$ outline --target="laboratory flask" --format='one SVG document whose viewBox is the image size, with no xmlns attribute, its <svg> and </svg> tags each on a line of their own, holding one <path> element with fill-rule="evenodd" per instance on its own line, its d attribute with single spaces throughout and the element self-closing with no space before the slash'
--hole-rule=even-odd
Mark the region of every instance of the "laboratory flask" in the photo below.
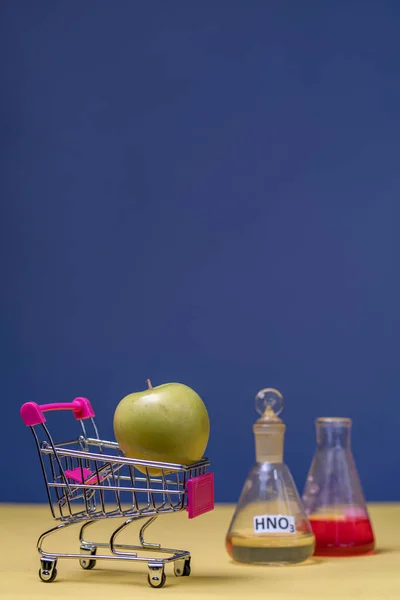
<svg viewBox="0 0 400 600">
<path fill-rule="evenodd" d="M 227 533 L 225 542 L 227 551 L 233 560 L 241 563 L 271 565 L 289 565 L 306 561 L 314 552 L 314 536 L 290 470 L 283 460 L 285 425 L 278 416 L 283 408 L 283 398 L 280 392 L 272 388 L 267 388 L 259 391 L 256 397 L 256 408 L 261 416 L 253 425 L 256 460 L 249 472 L 243 487 Z"/>
<path fill-rule="evenodd" d="M 351 434 L 352 422 L 350 418 L 330 417 L 316 419 L 317 447 L 310 468 L 302 496 L 303 502 L 316 539 L 315 555 L 324 556 L 345 556 L 372 552 L 375 544 L 374 535 L 361 484 L 351 449 Z"/>
</svg>

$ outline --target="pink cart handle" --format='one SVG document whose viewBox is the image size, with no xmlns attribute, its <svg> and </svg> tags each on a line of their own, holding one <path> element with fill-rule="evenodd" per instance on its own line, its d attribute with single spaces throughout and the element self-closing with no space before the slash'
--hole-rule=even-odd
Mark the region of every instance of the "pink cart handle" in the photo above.
<svg viewBox="0 0 400 600">
<path fill-rule="evenodd" d="M 87 419 L 95 416 L 93 409 L 89 400 L 83 397 L 79 397 L 74 399 L 71 403 L 55 403 L 39 405 L 34 402 L 28 402 L 22 405 L 20 412 L 25 425 L 30 426 L 41 424 L 46 422 L 46 419 L 43 414 L 46 411 L 72 410 L 76 419 L 79 420 Z"/>
</svg>

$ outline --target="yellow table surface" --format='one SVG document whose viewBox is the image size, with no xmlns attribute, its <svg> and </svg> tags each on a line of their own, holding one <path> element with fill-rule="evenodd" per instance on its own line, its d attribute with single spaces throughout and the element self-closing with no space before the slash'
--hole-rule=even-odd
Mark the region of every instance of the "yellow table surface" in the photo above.
<svg viewBox="0 0 400 600">
<path fill-rule="evenodd" d="M 147 569 L 145 565 L 126 561 L 99 561 L 92 571 L 83 571 L 76 560 L 58 560 L 58 576 L 54 583 L 43 583 L 38 579 L 39 556 L 36 550 L 36 542 L 39 534 L 55 525 L 47 506 L 17 505 L 0 505 L 1 558 L 0 565 L 0 599 L 39 598 L 131 599 L 163 597 L 191 599 L 214 598 L 248 598 L 341 600 L 365 599 L 400 600 L 400 504 L 374 504 L 369 507 L 377 544 L 377 552 L 373 555 L 347 558 L 325 559 L 318 558 L 300 566 L 286 567 L 249 566 L 234 564 L 225 551 L 224 538 L 234 507 L 229 505 L 217 505 L 214 511 L 192 520 L 184 513 L 162 515 L 148 530 L 148 541 L 159 542 L 165 546 L 190 550 L 192 557 L 192 576 L 185 578 L 175 578 L 171 565 L 167 567 L 167 583 L 162 589 L 151 589 L 147 582 Z M 74 525 L 48 539 L 44 549 L 51 551 L 77 551 L 78 527 Z M 106 541 L 112 531 L 122 520 L 108 519 L 94 525 L 92 537 L 99 541 Z M 137 525 L 133 524 L 121 535 L 121 542 L 136 544 Z"/>
</svg>

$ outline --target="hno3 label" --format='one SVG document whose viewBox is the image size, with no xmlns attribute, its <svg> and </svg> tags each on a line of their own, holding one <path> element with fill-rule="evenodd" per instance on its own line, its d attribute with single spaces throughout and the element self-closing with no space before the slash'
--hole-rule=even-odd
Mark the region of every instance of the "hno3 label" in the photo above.
<svg viewBox="0 0 400 600">
<path fill-rule="evenodd" d="M 282 515 L 263 515 L 259 516 L 254 516 L 254 533 L 296 533 L 295 520 L 294 516 Z"/>
</svg>

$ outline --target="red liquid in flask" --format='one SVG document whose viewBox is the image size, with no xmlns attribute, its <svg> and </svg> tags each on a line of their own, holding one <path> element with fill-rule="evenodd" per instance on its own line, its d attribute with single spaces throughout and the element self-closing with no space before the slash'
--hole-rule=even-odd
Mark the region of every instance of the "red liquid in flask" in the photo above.
<svg viewBox="0 0 400 600">
<path fill-rule="evenodd" d="M 374 536 L 369 519 L 365 517 L 350 517 L 342 519 L 313 519 L 311 516 L 310 523 L 316 539 L 315 555 L 324 556 L 347 556 L 368 553 L 374 549 Z"/>
</svg>

